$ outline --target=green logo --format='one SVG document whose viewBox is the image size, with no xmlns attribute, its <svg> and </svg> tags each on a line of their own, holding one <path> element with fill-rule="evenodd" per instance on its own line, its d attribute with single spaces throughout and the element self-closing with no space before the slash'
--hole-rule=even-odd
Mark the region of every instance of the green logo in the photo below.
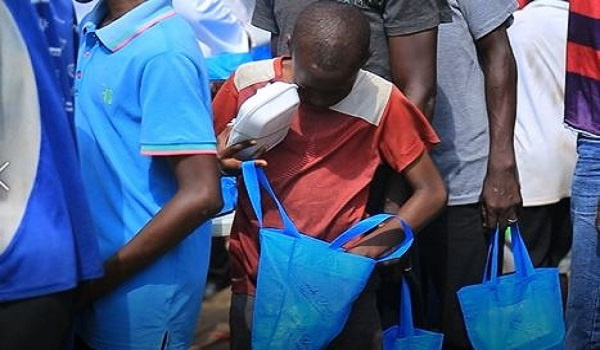
<svg viewBox="0 0 600 350">
<path fill-rule="evenodd" d="M 102 93 L 104 103 L 109 105 L 112 104 L 113 100 L 113 90 L 109 88 L 104 88 L 103 92 Z"/>
</svg>

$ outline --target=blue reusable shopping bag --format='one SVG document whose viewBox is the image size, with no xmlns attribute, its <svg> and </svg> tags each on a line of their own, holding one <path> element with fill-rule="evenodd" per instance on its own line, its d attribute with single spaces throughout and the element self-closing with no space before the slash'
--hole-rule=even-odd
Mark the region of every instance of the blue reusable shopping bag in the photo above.
<svg viewBox="0 0 600 350">
<path fill-rule="evenodd" d="M 520 349 L 564 349 L 565 330 L 558 269 L 554 268 L 534 268 L 517 226 L 510 226 L 512 246 L 516 270 L 514 274 L 498 276 L 498 229 L 496 232 L 488 254 L 487 266 L 491 266 L 491 270 L 486 267 L 482 284 L 464 287 L 458 291 L 458 295 L 468 335 L 475 349 L 497 350 Z"/>
<path fill-rule="evenodd" d="M 330 243 L 309 236 L 299 232 L 285 211 L 272 189 L 263 170 L 255 166 L 253 162 L 245 162 L 242 166 L 244 180 L 251 204 L 259 223 L 260 253 L 257 283 L 254 305 L 252 333 L 252 350 L 275 350 L 292 348 L 305 350 L 322 349 L 342 330 L 350 313 L 352 305 L 364 288 L 377 262 L 398 258 L 404 254 L 413 241 L 412 231 L 406 223 L 401 220 L 405 237 L 403 242 L 384 258 L 376 260 L 347 252 L 341 247 L 354 238 L 376 227 L 394 216 L 385 214 L 373 216 L 356 224 Z M 261 187 L 265 189 L 277 206 L 283 223 L 283 228 L 267 228 L 262 225 Z"/>
<path fill-rule="evenodd" d="M 388 328 L 384 333 L 383 338 L 383 350 L 437 350 L 442 349 L 443 341 L 443 334 L 433 332 L 421 329 L 414 328 L 411 303 L 410 292 L 408 285 L 403 279 L 400 298 L 400 306 L 399 321 L 398 325 Z"/>
</svg>

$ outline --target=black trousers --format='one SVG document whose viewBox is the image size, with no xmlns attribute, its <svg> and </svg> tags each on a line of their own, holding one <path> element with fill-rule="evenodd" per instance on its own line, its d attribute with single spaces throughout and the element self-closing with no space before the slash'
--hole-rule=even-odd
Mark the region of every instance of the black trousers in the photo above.
<svg viewBox="0 0 600 350">
<path fill-rule="evenodd" d="M 0 350 L 34 350 L 38 349 L 53 350 L 64 350 L 71 342 L 75 292 L 72 290 L 49 295 L 15 301 L 0 303 Z"/>
<path fill-rule="evenodd" d="M 566 198 L 556 203 L 542 206 L 524 207 L 519 215 L 519 227 L 527 247 L 534 266 L 539 267 L 556 267 L 569 251 L 572 243 L 572 226 L 570 216 L 570 199 Z"/>
<path fill-rule="evenodd" d="M 447 207 L 440 216 L 417 235 L 417 242 L 419 246 L 420 260 L 421 284 L 426 294 L 426 312 L 429 323 L 429 328 L 441 330 L 444 334 L 444 348 L 449 349 L 468 349 L 472 348 L 468 340 L 456 292 L 464 286 L 481 283 L 486 262 L 488 244 L 492 232 L 484 228 L 482 222 L 480 204 Z"/>
<path fill-rule="evenodd" d="M 376 292 L 379 282 L 379 276 L 375 272 L 364 290 L 354 303 L 353 307 L 346 324 L 342 331 L 329 345 L 326 350 L 380 350 L 382 346 L 382 333 L 376 301 Z M 251 350 L 251 344 L 252 314 L 254 298 L 251 296 L 233 293 L 232 298 L 230 312 L 231 350 Z M 295 344 L 290 344 L 291 348 Z"/>
</svg>

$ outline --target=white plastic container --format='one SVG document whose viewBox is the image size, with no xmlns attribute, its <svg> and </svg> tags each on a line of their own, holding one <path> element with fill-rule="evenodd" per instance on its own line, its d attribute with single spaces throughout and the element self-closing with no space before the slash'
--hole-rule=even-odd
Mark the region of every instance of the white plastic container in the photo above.
<svg viewBox="0 0 600 350">
<path fill-rule="evenodd" d="M 257 144 L 238 153 L 235 157 L 243 160 L 248 159 L 258 150 L 262 148 L 269 150 L 283 140 L 287 134 L 294 115 L 300 102 L 296 85 L 282 82 L 274 82 L 258 90 L 255 95 L 246 100 L 241 106 L 232 128 L 227 144 L 229 146 L 245 140 L 253 139 L 256 140 Z"/>
</svg>

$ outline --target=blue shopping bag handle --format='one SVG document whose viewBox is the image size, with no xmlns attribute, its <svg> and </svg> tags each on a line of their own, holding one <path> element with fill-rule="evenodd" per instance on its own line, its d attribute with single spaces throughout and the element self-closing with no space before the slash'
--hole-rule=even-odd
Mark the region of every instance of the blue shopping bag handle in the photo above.
<svg viewBox="0 0 600 350">
<path fill-rule="evenodd" d="M 529 254 L 526 246 L 523 240 L 518 224 L 514 224 L 509 227 L 511 234 L 511 242 L 515 264 L 515 271 L 523 277 L 529 276 L 534 273 L 534 268 Z"/>
<path fill-rule="evenodd" d="M 300 234 L 278 199 L 265 175 L 264 170 L 256 166 L 254 161 L 247 161 L 242 163 L 242 173 L 250 202 L 257 218 L 260 228 L 263 228 L 263 220 L 261 194 L 261 187 L 265 189 L 278 208 L 279 214 L 284 226 L 283 232 L 288 235 L 294 237 L 300 237 Z"/>
<path fill-rule="evenodd" d="M 383 257 L 375 260 L 379 262 L 400 258 L 410 247 L 414 239 L 414 235 L 412 230 L 406 222 L 397 216 L 388 214 L 378 214 L 361 221 L 347 230 L 339 236 L 330 244 L 330 248 L 335 249 L 339 249 L 353 239 L 367 232 L 381 224 L 387 220 L 394 218 L 400 221 L 404 234 L 404 238 L 401 244 L 396 247 L 393 252 Z"/>
<path fill-rule="evenodd" d="M 407 283 L 403 277 L 402 281 L 400 301 L 399 320 L 399 325 L 397 329 L 397 338 L 403 338 L 415 335 L 415 330 L 413 321 L 411 299 L 410 294 L 410 290 Z"/>
<path fill-rule="evenodd" d="M 515 264 L 515 272 L 521 279 L 531 275 L 534 271 L 533 265 L 517 224 L 515 223 L 509 227 L 514 260 Z M 493 236 L 493 240 L 488 251 L 488 257 L 486 263 L 486 268 L 484 274 L 483 282 L 497 283 L 498 273 L 498 263 L 499 239 L 500 230 L 497 228 Z M 488 268 L 491 262 L 491 270 Z"/>
</svg>

